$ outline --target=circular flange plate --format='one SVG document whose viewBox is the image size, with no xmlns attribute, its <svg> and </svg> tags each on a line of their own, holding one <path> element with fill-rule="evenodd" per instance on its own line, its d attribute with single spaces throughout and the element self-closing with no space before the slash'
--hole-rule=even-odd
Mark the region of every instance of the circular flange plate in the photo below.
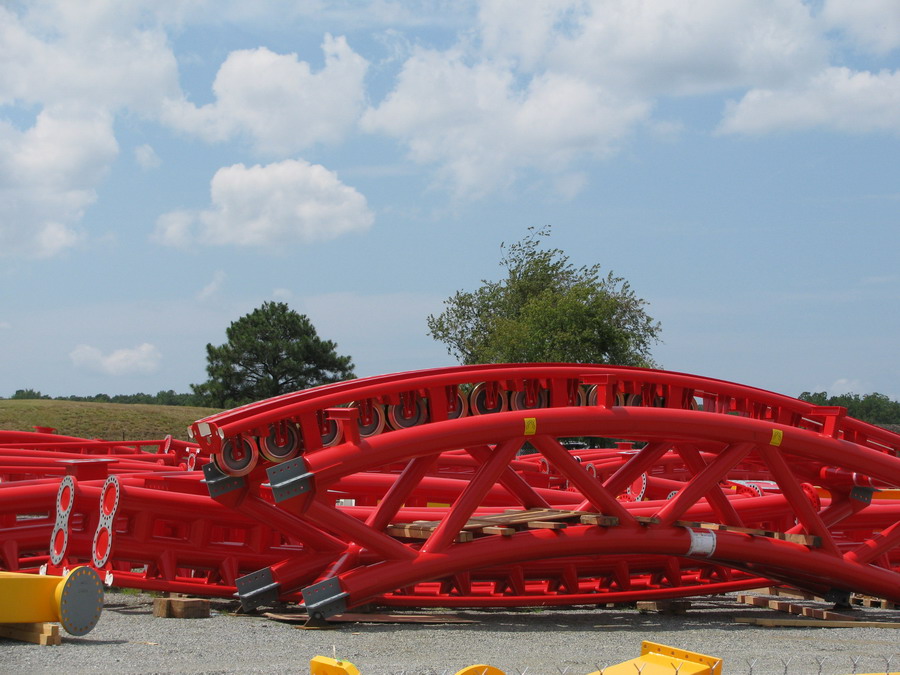
<svg viewBox="0 0 900 675">
<path fill-rule="evenodd" d="M 104 597 L 104 589 L 103 584 L 97 572 L 89 567 L 78 567 L 67 576 L 64 582 L 59 604 L 60 623 L 67 632 L 76 636 L 84 635 L 93 629 L 99 619 L 103 607 Z"/>
</svg>

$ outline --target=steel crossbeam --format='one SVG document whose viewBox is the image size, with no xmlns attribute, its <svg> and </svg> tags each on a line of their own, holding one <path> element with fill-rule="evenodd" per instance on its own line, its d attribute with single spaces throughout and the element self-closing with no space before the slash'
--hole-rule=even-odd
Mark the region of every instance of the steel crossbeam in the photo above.
<svg viewBox="0 0 900 675">
<path fill-rule="evenodd" d="M 724 381 L 656 370 L 577 364 L 499 364 L 420 371 L 349 381 L 280 396 L 206 418 L 191 425 L 192 444 L 172 440 L 114 443 L 27 432 L 0 432 L 0 564 L 7 569 L 66 566 L 89 561 L 115 585 L 223 596 L 237 594 L 248 609 L 278 601 L 302 601 L 311 614 L 323 616 L 368 602 L 429 606 L 507 606 L 598 603 L 681 597 L 755 587 L 773 580 L 822 593 L 856 591 L 900 601 L 900 498 L 900 436 L 845 416 L 847 412 Z"/>
</svg>

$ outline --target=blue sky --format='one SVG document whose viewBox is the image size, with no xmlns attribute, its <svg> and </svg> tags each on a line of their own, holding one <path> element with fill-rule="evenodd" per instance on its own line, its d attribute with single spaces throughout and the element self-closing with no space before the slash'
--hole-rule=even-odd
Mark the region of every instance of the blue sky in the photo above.
<svg viewBox="0 0 900 675">
<path fill-rule="evenodd" d="M 791 395 L 812 391 L 900 394 L 900 233 L 900 4 L 894 0 L 580 0 L 469 2 L 99 2 L 35 1 L 0 4 L 0 397 L 28 387 L 53 395 L 182 391 L 205 379 L 205 344 L 224 342 L 228 324 L 268 300 L 286 301 L 353 358 L 359 376 L 451 365 L 446 349 L 427 336 L 425 321 L 454 292 L 500 276 L 500 243 L 522 239 L 529 226 L 552 226 L 551 242 L 579 265 L 599 264 L 627 279 L 663 329 L 654 357 L 666 369 L 726 379 Z"/>
</svg>

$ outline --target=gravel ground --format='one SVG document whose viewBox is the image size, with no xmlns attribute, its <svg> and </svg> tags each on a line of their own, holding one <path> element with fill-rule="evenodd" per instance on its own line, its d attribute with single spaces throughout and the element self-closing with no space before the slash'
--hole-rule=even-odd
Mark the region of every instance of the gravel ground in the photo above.
<svg viewBox="0 0 900 675">
<path fill-rule="evenodd" d="M 511 674 L 583 675 L 638 656 L 643 639 L 722 658 L 725 674 L 835 674 L 900 672 L 900 630 L 881 628 L 762 628 L 733 623 L 736 616 L 788 618 L 786 614 L 737 604 L 733 597 L 694 598 L 687 614 L 674 616 L 639 612 L 628 607 L 525 610 L 455 611 L 446 614 L 477 620 L 472 624 L 339 624 L 331 630 L 303 630 L 259 616 L 234 615 L 232 602 L 213 601 L 213 613 L 209 619 L 165 619 L 152 617 L 152 596 L 107 592 L 104 612 L 94 630 L 80 639 L 64 634 L 62 646 L 46 647 L 0 639 L 0 673 L 309 673 L 309 660 L 316 655 L 335 656 L 354 663 L 363 675 L 451 674 L 468 665 L 485 662 Z M 862 619 L 900 622 L 899 610 L 858 609 L 851 612 Z"/>
</svg>

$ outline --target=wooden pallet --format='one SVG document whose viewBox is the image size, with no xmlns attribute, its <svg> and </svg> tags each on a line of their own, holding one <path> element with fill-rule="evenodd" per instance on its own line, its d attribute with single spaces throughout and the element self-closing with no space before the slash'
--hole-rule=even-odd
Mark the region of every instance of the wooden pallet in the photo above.
<svg viewBox="0 0 900 675">
<path fill-rule="evenodd" d="M 890 610 L 900 609 L 900 604 L 894 602 L 886 599 L 863 595 L 855 594 L 851 598 L 851 604 L 858 605 L 869 608 L 887 609 Z"/>
<path fill-rule="evenodd" d="M 0 624 L 0 637 L 26 642 L 47 646 L 48 645 L 61 645 L 61 638 L 59 632 L 59 627 L 56 623 L 43 622 L 39 623 L 26 623 Z"/>
<path fill-rule="evenodd" d="M 800 605 L 776 599 L 770 599 L 754 595 L 741 594 L 737 596 L 738 602 L 753 606 L 766 608 L 810 618 L 829 621 L 857 621 L 856 617 L 828 610 Z"/>
<path fill-rule="evenodd" d="M 754 589 L 748 589 L 747 593 L 753 595 L 765 595 L 783 597 L 821 602 L 826 602 L 825 598 L 808 592 L 793 588 L 778 586 L 771 586 Z"/>
<path fill-rule="evenodd" d="M 210 615 L 210 600 L 203 598 L 177 597 L 162 597 L 153 599 L 153 616 L 160 618 L 208 618 Z"/>
<path fill-rule="evenodd" d="M 575 523 L 600 525 L 606 527 L 619 525 L 619 518 L 580 511 L 535 508 L 523 510 L 507 510 L 501 514 L 474 517 L 469 519 L 455 538 L 456 542 L 472 541 L 475 534 L 510 536 L 523 529 L 552 529 L 557 530 L 566 529 L 571 521 Z M 391 525 L 385 530 L 389 535 L 420 539 L 427 539 L 439 525 L 441 521 L 413 521 L 412 523 Z"/>
</svg>

